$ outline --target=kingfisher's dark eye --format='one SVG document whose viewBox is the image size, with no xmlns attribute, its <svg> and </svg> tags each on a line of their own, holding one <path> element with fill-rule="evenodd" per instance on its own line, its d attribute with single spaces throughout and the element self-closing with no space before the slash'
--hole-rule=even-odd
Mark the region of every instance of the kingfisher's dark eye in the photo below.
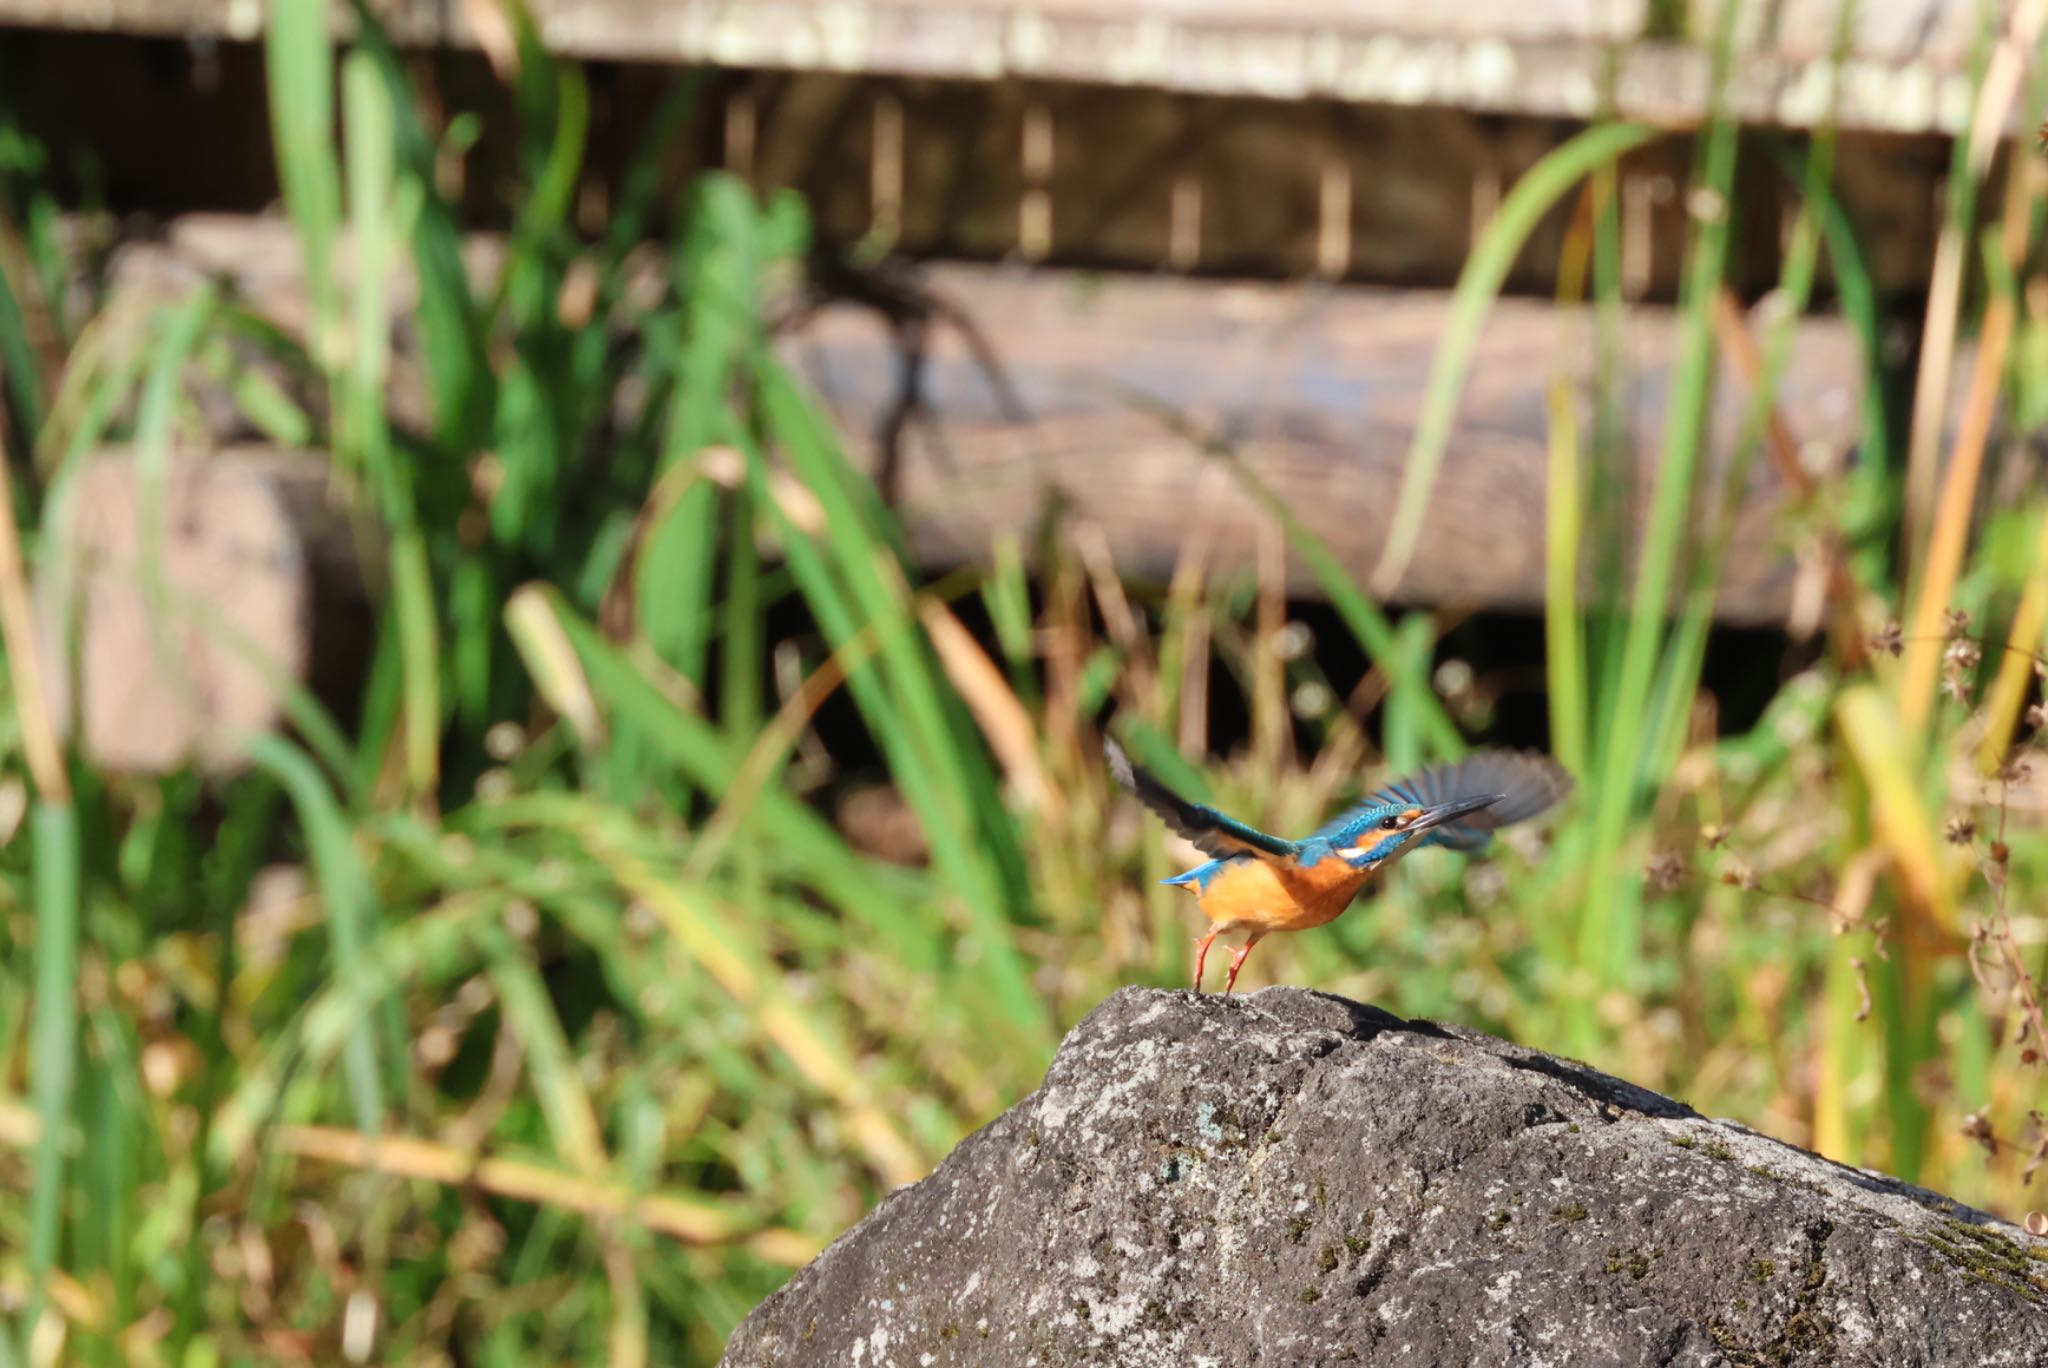
<svg viewBox="0 0 2048 1368">
<path fill-rule="evenodd" d="M 1379 825 L 1382 830 L 1392 831 L 1400 829 L 1402 823 L 1399 815 L 1390 815 L 1382 820 Z"/>
</svg>

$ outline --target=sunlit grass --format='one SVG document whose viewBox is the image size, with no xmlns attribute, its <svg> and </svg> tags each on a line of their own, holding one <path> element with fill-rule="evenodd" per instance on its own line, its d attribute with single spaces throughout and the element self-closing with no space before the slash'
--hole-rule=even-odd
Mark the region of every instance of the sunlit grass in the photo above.
<svg viewBox="0 0 2048 1368">
<path fill-rule="evenodd" d="M 520 37 L 521 194 L 503 256 L 472 273 L 434 165 L 475 129 L 429 127 L 376 30 L 337 61 L 318 0 L 282 0 L 266 37 L 281 185 L 306 266 L 312 332 L 296 339 L 214 292 L 72 318 L 51 299 L 51 209 L 18 148 L 0 163 L 0 333 L 21 552 L 0 545 L 7 666 L 0 793 L 19 799 L 1 862 L 0 1163 L 0 1298 L 20 1310 L 0 1357 L 145 1364 L 275 1357 L 710 1362 L 733 1323 L 826 1240 L 1038 1082 L 1058 1034 L 1118 984 L 1182 982 L 1192 926 L 1158 830 L 1116 797 L 1098 757 L 1105 718 L 1169 779 L 1268 826 L 1301 831 L 1386 773 L 1484 740 L 1485 710 L 1437 683 L 1442 622 L 1380 603 L 1213 434 L 1159 411 L 1197 457 L 1225 461 L 1273 519 L 1271 551 L 1247 571 L 1190 546 L 1168 587 L 1122 585 L 1096 545 L 1056 527 L 1035 559 L 1004 542 L 977 574 L 920 582 L 892 517 L 772 345 L 762 320 L 807 246 L 803 206 L 713 174 L 684 187 L 653 300 L 626 285 L 664 196 L 654 153 L 694 116 L 696 81 L 678 80 L 599 236 L 571 225 L 589 112 L 582 74 Z M 1775 316 L 1750 340 L 1721 280 L 1741 158 L 1771 152 L 1719 118 L 1702 130 L 1670 423 L 1650 487 L 1632 490 L 1613 400 L 1625 384 L 1613 163 L 1660 132 L 1600 124 L 1511 190 L 1460 291 L 1401 516 L 1415 524 L 1454 422 L 1466 344 L 1541 212 L 1588 188 L 1567 244 L 1565 307 L 1589 307 L 1606 367 L 1589 413 L 1561 385 L 1553 409 L 1546 606 L 1552 729 L 1582 788 L 1548 831 L 1519 832 L 1483 862 L 1423 857 L 1327 931 L 1268 944 L 1247 978 L 1299 982 L 1573 1051 L 1697 1105 L 2016 1213 L 2037 1202 L 2022 1173 L 2039 1095 L 2039 895 L 2048 855 L 2037 784 L 2012 766 L 2037 746 L 2048 505 L 1983 506 L 1995 412 L 2043 415 L 2038 171 L 2007 171 L 2005 217 L 1962 262 L 1955 316 L 1984 339 L 1925 537 L 1896 554 L 1905 481 L 1875 393 L 1856 468 L 1818 470 L 1782 513 L 1787 545 L 1826 559 L 1826 644 L 1745 733 L 1717 736 L 1700 681 L 1721 559 L 1691 528 L 1765 454 L 1788 323 L 1824 280 L 1875 362 L 1877 313 L 1854 229 L 1831 198 L 1828 138 L 1784 154 L 1801 194 Z M 129 445 L 152 481 L 197 422 L 194 380 L 219 376 L 258 428 L 326 451 L 388 586 L 359 716 L 293 695 L 291 733 L 252 738 L 241 778 L 122 779 L 67 761 L 34 689 L 21 566 L 42 560 L 78 463 L 107 440 Z M 831 820 L 828 801 L 847 779 L 886 779 L 923 848 L 904 863 L 867 853 Z M 1305 563 L 1369 665 L 1363 679 L 1330 679 L 1282 593 L 1283 546 Z M 389 412 L 391 284 L 409 277 L 419 301 L 408 352 L 430 396 L 422 432 Z M 1749 388 L 1736 465 L 1716 466 L 1703 419 L 1715 383 Z M 1246 704 L 1246 746 L 1213 755 L 1210 698 L 1226 690 Z M 817 733 L 818 710 L 844 702 L 866 773 Z M 184 611 L 146 548 L 134 571 L 167 612 Z M 1653 536 L 1624 546 L 1620 505 L 1649 508 Z"/>
</svg>

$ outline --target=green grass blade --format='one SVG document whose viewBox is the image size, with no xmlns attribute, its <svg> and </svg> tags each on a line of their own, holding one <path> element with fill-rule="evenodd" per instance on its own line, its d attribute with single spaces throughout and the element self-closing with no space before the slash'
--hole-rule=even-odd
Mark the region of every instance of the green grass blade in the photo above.
<svg viewBox="0 0 2048 1368">
<path fill-rule="evenodd" d="M 1371 579 L 1371 587 L 1381 599 L 1392 593 L 1405 573 L 1420 534 L 1423 516 L 1453 425 L 1465 374 L 1486 315 L 1529 235 L 1561 197 L 1589 173 L 1662 136 L 1661 130 L 1642 124 L 1612 123 L 1588 128 L 1549 153 L 1518 180 L 1474 246 L 1455 287 L 1442 341 L 1439 345 L 1384 550 Z"/>
<path fill-rule="evenodd" d="M 1032 639 L 1033 624 L 1028 581 L 1021 541 L 1015 534 L 1002 534 L 992 546 L 992 566 L 982 585 L 982 597 L 1010 675 L 1012 685 L 1027 701 L 1037 702 L 1038 688 L 1033 664 L 1037 652 Z"/>
<path fill-rule="evenodd" d="M 650 118 L 622 180 L 606 234 L 607 251 L 614 261 L 621 261 L 626 253 L 653 236 L 653 222 L 661 190 L 665 160 L 670 149 L 681 144 L 702 103 L 710 73 L 699 68 L 675 75 Z"/>
<path fill-rule="evenodd" d="M 416 525 L 394 530 L 391 556 L 395 612 L 402 663 L 402 707 L 405 762 L 410 791 L 422 798 L 433 794 L 439 770 L 442 714 L 439 675 L 439 637 L 428 554 L 423 533 Z"/>
<path fill-rule="evenodd" d="M 16 430 L 6 435 L 31 450 L 50 411 L 48 387 L 58 380 L 49 370 L 68 342 L 64 305 L 68 287 L 68 263 L 57 241 L 58 204 L 46 186 L 50 158 L 43 143 L 22 127 L 16 111 L 0 107 L 0 396 Z"/>
<path fill-rule="evenodd" d="M 71 802 L 38 799 L 31 815 L 33 900 L 36 928 L 34 975 L 36 997 L 32 1042 L 32 1102 L 40 1127 L 32 1162 L 29 1251 L 30 1296 L 23 1322 L 23 1352 L 45 1305 L 47 1276 L 58 1267 L 66 1188 L 66 1142 L 72 1131 L 72 1102 L 79 1052 L 77 990 L 80 911 L 81 844 L 77 812 Z"/>
<path fill-rule="evenodd" d="M 886 936 L 893 950 L 928 963 L 928 935 L 905 910 L 916 905 L 924 880 L 910 872 L 872 864 L 854 853 L 814 810 L 772 785 L 762 790 L 745 819 L 744 828 L 764 842 L 776 862 Z M 594 697 L 620 721 L 610 727 L 615 739 L 631 721 L 635 735 L 691 782 L 713 792 L 721 792 L 746 761 L 742 745 L 666 697 L 591 625 L 566 609 L 552 590 L 538 589 L 578 656 Z"/>
<path fill-rule="evenodd" d="M 1595 968 L 1603 984 L 1617 983 L 1639 955 L 1640 871 L 1617 868 L 1629 813 L 1635 808 L 1644 778 L 1650 693 L 1681 555 L 1687 543 L 1686 525 L 1697 496 L 1697 476 L 1708 422 L 1717 355 L 1710 313 L 1725 273 L 1739 127 L 1721 104 L 1732 52 L 1735 5 L 1724 11 L 1716 61 L 1715 116 L 1701 151 L 1697 193 L 1710 210 L 1697 229 L 1688 260 L 1680 333 L 1680 352 L 1668 402 L 1663 447 L 1643 541 L 1615 693 L 1607 704 L 1612 723 L 1606 735 L 1594 807 L 1591 876 L 1580 931 L 1581 963 Z"/>
<path fill-rule="evenodd" d="M 557 241 L 569 231 L 568 219 L 583 164 L 589 120 L 588 90 L 580 66 L 554 63 L 534 46 L 529 46 L 519 82 L 528 123 L 553 127 L 532 188 L 514 224 L 508 256 L 509 263 L 490 313 L 487 335 L 501 322 L 515 279 L 538 264 L 544 244 Z"/>
<path fill-rule="evenodd" d="M 1413 688 L 1390 691 L 1386 701 L 1381 747 L 1386 763 L 1395 774 L 1413 772 L 1428 758 L 1423 710 L 1419 705 L 1435 695 Z M 1433 621 L 1427 613 L 1415 612 L 1404 617 L 1396 630 L 1395 648 L 1404 678 L 1428 678 L 1436 641 Z"/>
<path fill-rule="evenodd" d="M 1575 401 L 1568 382 L 1560 380 L 1551 387 L 1546 488 L 1545 597 L 1545 662 L 1553 755 L 1572 773 L 1583 773 L 1588 760 L 1587 662 L 1578 597 L 1579 553 L 1585 533 L 1585 502 Z"/>
<path fill-rule="evenodd" d="M 325 0 L 271 0 L 265 35 L 265 58 L 274 149 L 286 207 L 299 237 L 313 322 L 310 352 L 323 371 L 336 375 L 344 363 L 334 253 L 341 213 L 340 186 L 334 151 L 334 52 Z"/>
<path fill-rule="evenodd" d="M 848 687 L 890 759 L 890 770 L 929 834 L 935 867 L 962 901 L 981 948 L 981 968 L 1000 1011 L 1022 1030 L 1044 1031 L 1044 1005 L 1030 983 L 1010 932 L 1010 920 L 1026 915 L 1029 895 L 1013 877 L 1022 863 L 984 755 L 954 712 L 959 704 L 940 681 L 936 662 L 912 611 L 907 583 L 885 539 L 868 525 L 861 497 L 841 482 L 853 478 L 820 424 L 779 369 L 764 361 L 755 367 L 768 429 L 825 507 L 823 549 L 773 509 L 790 567 L 836 647 L 844 648 L 861 629 L 877 633 L 879 658 L 849 665 Z M 764 463 L 754 454 L 750 464 L 751 487 L 766 506 L 773 499 Z"/>
<path fill-rule="evenodd" d="M 1596 171 L 1592 181 L 1599 200 L 1594 219 L 1593 267 L 1595 372 L 1590 457 L 1587 468 L 1585 514 L 1589 536 L 1591 601 L 1584 621 L 1588 683 L 1585 775 L 1591 775 L 1605 730 L 1598 725 L 1600 709 L 1616 695 L 1625 641 L 1628 564 L 1640 522 L 1639 463 L 1632 435 L 1629 356 L 1626 339 L 1620 178 L 1611 164 Z"/>
<path fill-rule="evenodd" d="M 149 368 L 138 399 L 134 443 L 139 555 L 135 570 L 149 615 L 150 649 L 163 675 L 163 686 L 189 705 L 195 684 L 182 666 L 183 654 L 175 640 L 172 606 L 173 594 L 166 567 L 167 495 L 171 461 L 172 429 L 184 371 L 196 350 L 215 303 L 211 289 L 203 287 L 170 313 L 151 353 Z"/>
<path fill-rule="evenodd" d="M 591 1178 L 607 1176 L 610 1168 L 592 1101 L 577 1074 L 574 1052 L 540 976 L 504 933 L 493 926 L 478 933 L 485 946 L 491 979 L 507 1024 L 520 1042 L 557 1155 L 573 1170 Z"/>
<path fill-rule="evenodd" d="M 26 315 L 18 295 L 33 284 L 13 278 L 7 268 L 10 254 L 0 249 L 0 375 L 9 412 L 18 429 L 20 439 L 27 443 L 41 430 L 45 406 L 36 353 L 30 339 Z M 9 232 L 4 220 L 0 221 L 0 238 Z"/>
<path fill-rule="evenodd" d="M 133 1323 L 137 1269 L 133 1245 L 138 1213 L 144 1209 L 137 1140 L 149 1130 L 149 1104 L 141 1083 L 141 1071 L 132 1022 L 112 1007 L 95 1007 L 88 1022 L 93 1048 L 82 1052 L 88 1075 L 85 1095 L 92 1112 L 80 1169 L 87 1180 L 79 1185 L 85 1212 L 73 1227 L 78 1246 L 93 1245 L 92 1257 L 77 1259 L 77 1270 L 104 1278 L 113 1293 L 107 1321 L 117 1329 Z M 117 1333 L 97 1337 L 100 1362 L 119 1364 Z"/>
<path fill-rule="evenodd" d="M 1858 435 L 1858 458 L 1849 479 L 1850 495 L 1843 530 L 1859 580 L 1866 584 L 1883 583 L 1891 570 L 1902 503 L 1895 465 L 1900 414 L 1887 397 L 1896 388 L 1888 383 L 1877 284 L 1861 245 L 1857 226 L 1830 183 L 1808 187 L 1816 208 L 1838 306 L 1854 333 L 1863 359 L 1862 422 Z M 1780 139 L 1768 144 L 1787 179 L 1801 179 L 1803 167 L 1795 149 Z"/>
<path fill-rule="evenodd" d="M 353 265 L 348 360 L 345 440 L 361 455 L 372 485 L 388 500 L 393 471 L 383 400 L 390 373 L 389 308 L 401 236 L 394 151 L 394 119 L 389 94 L 370 56 L 354 51 L 344 60 L 342 73 L 348 225 Z"/>
<path fill-rule="evenodd" d="M 709 176 L 696 187 L 689 206 L 690 229 L 676 267 L 685 302 L 685 333 L 667 359 L 674 388 L 658 466 L 664 473 L 680 461 L 693 460 L 711 441 L 725 419 L 735 374 L 757 328 L 758 302 L 755 297 L 754 212 L 745 188 L 727 176 Z M 714 485 L 694 483 L 654 522 L 636 566 L 634 603 L 639 623 L 661 657 L 702 690 L 713 613 L 710 609 L 716 565 L 718 492 Z"/>
<path fill-rule="evenodd" d="M 1804 191 L 1787 248 L 1776 297 L 1779 307 L 1770 320 L 1762 351 L 1762 371 L 1750 395 L 1732 454 L 1721 477 L 1714 522 L 1702 546 L 1686 599 L 1660 671 L 1652 737 L 1654 773 L 1669 772 L 1682 747 L 1707 648 L 1723 569 L 1750 483 L 1750 477 L 1776 409 L 1780 383 L 1790 361 L 1796 328 L 1810 301 L 1818 269 L 1822 240 L 1819 202 L 1833 175 L 1836 139 L 1834 121 L 1840 82 L 1830 75 L 1827 115 L 1812 145 L 1803 182 Z M 1835 61 L 1845 59 L 1856 5 L 1846 3 L 1837 18 Z"/>
<path fill-rule="evenodd" d="M 1442 758 L 1457 758 L 1467 750 L 1463 736 L 1433 690 L 1426 670 L 1415 674 L 1410 657 L 1399 648 L 1394 627 L 1364 588 L 1325 541 L 1304 525 L 1284 500 L 1251 470 L 1227 439 L 1196 426 L 1162 401 L 1126 386 L 1111 386 L 1118 397 L 1162 423 L 1169 430 L 1211 456 L 1223 461 L 1256 504 L 1279 524 L 1293 552 L 1305 562 L 1322 590 L 1375 667 L 1385 673 L 1394 689 L 1408 691 L 1431 753 Z"/>
<path fill-rule="evenodd" d="M 1945 183 L 1943 216 L 1931 265 L 1908 431 L 1903 499 L 1905 561 L 1916 581 L 1928 535 L 1950 405 L 1948 389 L 1955 360 L 1955 343 L 1964 309 L 1970 248 L 1976 232 L 1980 176 L 1990 161 L 1974 143 L 1975 119 L 1966 120 L 1950 144 L 1950 167 Z M 1969 89 L 1980 96 L 2003 21 L 1997 4 L 1979 3 L 1969 65 Z"/>
<path fill-rule="evenodd" d="M 489 427 L 495 397 L 492 371 L 486 353 L 483 309 L 478 306 L 462 257 L 462 229 L 455 206 L 433 191 L 437 158 L 456 149 L 437 147 L 415 110 L 409 74 L 377 18 L 363 0 L 349 0 L 356 27 L 354 51 L 372 59 L 387 88 L 404 196 L 418 207 L 412 230 L 412 246 L 419 291 L 414 317 L 419 327 L 423 368 L 433 397 L 433 439 L 444 451 L 463 454 L 490 447 L 493 437 Z M 477 129 L 477 123 L 459 118 L 451 122 L 450 142 L 461 140 L 457 128 Z M 459 495 L 459 479 L 444 482 Z"/>
<path fill-rule="evenodd" d="M 402 664 L 403 751 L 409 789 L 416 797 L 433 792 L 438 775 L 442 714 L 437 616 L 427 548 L 416 510 L 411 471 L 393 453 L 384 399 L 390 381 L 390 302 L 399 244 L 409 235 L 409 213 L 401 195 L 393 152 L 396 130 L 389 89 L 370 55 L 352 51 L 343 68 L 349 224 L 355 260 L 342 450 L 352 453 L 345 466 L 362 469 L 375 492 L 389 530 L 391 582 Z"/>
<path fill-rule="evenodd" d="M 364 979 L 365 951 L 375 933 L 376 893 L 351 839 L 347 820 L 315 766 L 301 750 L 273 734 L 254 737 L 247 746 L 250 759 L 273 778 L 290 798 L 301 825 L 317 882 L 322 892 L 337 979 L 352 993 Z M 342 1056 L 356 1126 L 365 1134 L 382 1133 L 384 1112 L 383 1089 L 371 1016 L 374 1003 L 358 1000 Z"/>
<path fill-rule="evenodd" d="M 766 604 L 763 600 L 759 549 L 749 531 L 756 521 L 749 497 L 737 499 L 732 521 L 736 530 L 727 547 L 727 568 L 722 610 L 722 645 L 721 722 L 733 735 L 754 736 L 762 725 L 763 678 L 761 668 L 765 648 L 763 626 Z"/>
</svg>

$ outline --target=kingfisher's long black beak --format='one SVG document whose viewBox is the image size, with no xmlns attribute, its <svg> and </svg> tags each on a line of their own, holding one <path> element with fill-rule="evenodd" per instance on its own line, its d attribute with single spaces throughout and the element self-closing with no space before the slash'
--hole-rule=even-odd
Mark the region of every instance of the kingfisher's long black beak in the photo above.
<svg viewBox="0 0 2048 1368">
<path fill-rule="evenodd" d="M 1427 808 L 1420 817 L 1408 824 L 1405 831 L 1418 832 L 1449 823 L 1501 801 L 1506 796 L 1501 794 L 1491 794 L 1451 801 Z"/>
</svg>

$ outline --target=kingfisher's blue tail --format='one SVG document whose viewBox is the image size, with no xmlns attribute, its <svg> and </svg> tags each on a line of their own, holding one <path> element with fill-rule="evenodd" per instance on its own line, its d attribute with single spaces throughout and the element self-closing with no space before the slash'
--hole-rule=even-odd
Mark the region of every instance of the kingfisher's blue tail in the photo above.
<svg viewBox="0 0 2048 1368">
<path fill-rule="evenodd" d="M 1161 880 L 1162 885 L 1192 886 L 1197 889 L 1204 889 L 1227 862 L 1222 860 L 1212 860 L 1177 875 Z"/>
</svg>

